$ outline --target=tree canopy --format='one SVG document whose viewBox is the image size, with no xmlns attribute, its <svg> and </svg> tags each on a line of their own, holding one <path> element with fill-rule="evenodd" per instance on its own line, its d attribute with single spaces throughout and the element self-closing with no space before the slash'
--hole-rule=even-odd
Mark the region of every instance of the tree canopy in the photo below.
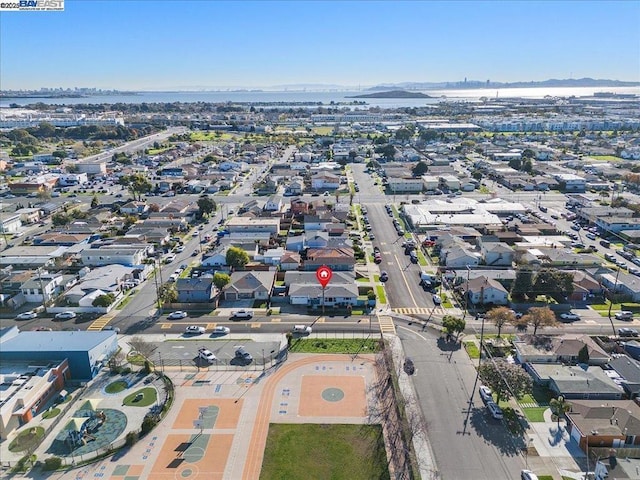
<svg viewBox="0 0 640 480">
<path fill-rule="evenodd" d="M 564 301 L 568 296 L 572 294 L 574 290 L 573 277 L 571 273 L 553 269 L 545 269 L 538 272 L 535 277 L 533 283 L 533 290 L 536 295 L 547 295 L 559 301 Z"/>
<path fill-rule="evenodd" d="M 464 330 L 466 326 L 465 320 L 459 317 L 454 316 L 450 315 L 445 315 L 442 320 L 442 325 L 449 334 L 458 334 Z"/>
<path fill-rule="evenodd" d="M 501 329 L 507 324 L 514 324 L 516 319 L 515 313 L 510 309 L 506 307 L 498 307 L 490 310 L 487 315 L 487 319 L 491 322 L 495 324 L 498 330 L 497 336 L 500 337 L 501 333 Z"/>
<path fill-rule="evenodd" d="M 130 193 L 131 193 L 134 200 L 140 200 L 142 194 L 150 192 L 152 190 L 153 186 L 149 180 L 144 174 L 140 173 L 135 173 L 130 175 L 126 175 L 120 178 L 119 182 L 121 185 L 126 186 Z"/>
<path fill-rule="evenodd" d="M 424 161 L 420 161 L 416 163 L 416 164 L 412 169 L 412 175 L 415 177 L 419 177 L 427 173 L 428 171 L 428 166 L 426 162 Z"/>
<path fill-rule="evenodd" d="M 521 320 L 524 324 L 533 326 L 534 330 L 532 335 L 536 335 L 539 328 L 552 327 L 556 327 L 560 325 L 557 321 L 555 315 L 551 309 L 545 306 L 546 307 L 531 307 L 526 315 L 523 316 Z"/>
<path fill-rule="evenodd" d="M 201 217 L 207 216 L 216 211 L 217 206 L 214 200 L 207 196 L 201 196 L 197 202 L 199 210 L 198 212 L 198 216 Z"/>
<path fill-rule="evenodd" d="M 509 363 L 500 359 L 484 363 L 479 367 L 478 372 L 482 382 L 490 388 L 496 395 L 498 404 L 502 399 L 507 400 L 513 397 L 519 399 L 524 395 L 532 392 L 533 386 L 533 382 L 531 376 L 519 365 Z"/>
<path fill-rule="evenodd" d="M 226 264 L 235 269 L 240 269 L 244 267 L 249 261 L 249 257 L 246 251 L 238 247 L 232 246 L 227 250 L 226 257 Z"/>
<path fill-rule="evenodd" d="M 213 277 L 213 283 L 216 288 L 220 291 L 229 283 L 231 279 L 229 275 L 221 272 L 216 272 Z"/>
</svg>

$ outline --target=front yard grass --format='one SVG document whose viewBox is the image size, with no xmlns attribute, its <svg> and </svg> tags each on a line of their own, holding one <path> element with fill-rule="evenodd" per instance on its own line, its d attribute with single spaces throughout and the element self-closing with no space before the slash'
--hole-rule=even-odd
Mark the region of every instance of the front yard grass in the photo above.
<svg viewBox="0 0 640 480">
<path fill-rule="evenodd" d="M 357 352 L 366 353 L 373 353 L 379 351 L 378 341 L 374 339 L 351 339 L 329 338 L 324 339 L 318 338 L 299 338 L 292 341 L 289 351 L 293 353 L 334 353 L 353 354 Z"/>
<path fill-rule="evenodd" d="M 288 479 L 292 478 L 346 480 L 363 480 L 376 479 L 385 480 L 390 478 L 383 438 L 380 425 L 308 424 L 275 424 L 271 423 L 269 429 L 260 476 L 260 480 Z"/>
<path fill-rule="evenodd" d="M 381 285 L 377 285 L 376 288 L 377 296 L 380 303 L 385 304 L 387 303 L 385 294 L 384 287 Z"/>
<path fill-rule="evenodd" d="M 28 427 L 23 430 L 13 439 L 8 448 L 12 452 L 21 452 L 39 444 L 41 439 L 44 437 L 45 431 L 43 427 L 38 426 L 36 427 Z"/>
<path fill-rule="evenodd" d="M 544 422 L 544 411 L 548 409 L 548 407 L 525 407 L 527 408 L 520 407 L 529 422 L 533 422 L 538 423 Z"/>
</svg>

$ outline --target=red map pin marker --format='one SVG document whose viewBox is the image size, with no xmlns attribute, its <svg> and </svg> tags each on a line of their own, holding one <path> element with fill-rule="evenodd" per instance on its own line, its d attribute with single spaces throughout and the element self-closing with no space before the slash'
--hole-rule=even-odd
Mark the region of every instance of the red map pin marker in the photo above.
<svg viewBox="0 0 640 480">
<path fill-rule="evenodd" d="M 323 288 L 327 287 L 326 286 L 330 281 L 332 277 L 332 271 L 329 267 L 325 266 L 320 266 L 316 271 L 316 278 Z"/>
</svg>

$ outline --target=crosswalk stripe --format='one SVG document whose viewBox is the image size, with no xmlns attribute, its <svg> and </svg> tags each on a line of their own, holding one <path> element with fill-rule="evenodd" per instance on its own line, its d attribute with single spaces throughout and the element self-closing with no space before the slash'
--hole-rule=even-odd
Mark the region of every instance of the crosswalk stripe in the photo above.
<svg viewBox="0 0 640 480">
<path fill-rule="evenodd" d="M 317 323 L 325 323 L 326 319 L 325 317 L 320 317 L 314 322 Z"/>
<path fill-rule="evenodd" d="M 173 324 L 167 323 L 161 323 L 160 326 L 161 324 L 161 329 L 171 329 L 172 325 Z"/>
<path fill-rule="evenodd" d="M 411 314 L 417 315 L 418 314 L 424 315 L 430 313 L 432 309 L 427 307 L 402 307 L 398 308 L 393 308 L 392 310 L 397 313 L 410 315 Z"/>
<path fill-rule="evenodd" d="M 393 321 L 392 317 L 386 316 L 379 316 L 378 318 L 378 322 L 380 327 L 381 333 L 391 333 L 395 334 L 396 332 L 395 325 Z"/>
<path fill-rule="evenodd" d="M 216 328 L 217 324 L 215 323 L 207 323 L 205 328 L 208 330 L 212 330 Z"/>
<path fill-rule="evenodd" d="M 259 328 L 261 327 L 261 323 L 251 323 L 251 328 L 254 329 Z"/>
<path fill-rule="evenodd" d="M 273 318 L 272 317 L 271 322 L 276 323 L 277 323 L 281 322 L 281 318 Z"/>
</svg>

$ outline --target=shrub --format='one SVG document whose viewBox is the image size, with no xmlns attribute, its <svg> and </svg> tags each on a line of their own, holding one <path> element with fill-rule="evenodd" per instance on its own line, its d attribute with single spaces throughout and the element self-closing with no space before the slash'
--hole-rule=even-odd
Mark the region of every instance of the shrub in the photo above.
<svg viewBox="0 0 640 480">
<path fill-rule="evenodd" d="M 59 469 L 62 465 L 62 459 L 59 457 L 53 456 L 55 457 L 50 457 L 44 460 L 44 470 L 48 470 L 50 471 Z"/>
<path fill-rule="evenodd" d="M 150 362 L 147 360 L 145 360 L 144 365 L 143 371 L 145 374 L 149 374 L 152 371 Z"/>
<path fill-rule="evenodd" d="M 146 415 L 143 420 L 141 427 L 141 434 L 144 435 L 148 433 L 157 425 L 158 421 L 156 417 L 151 415 Z"/>
<path fill-rule="evenodd" d="M 130 447 L 134 445 L 138 439 L 138 433 L 134 431 L 131 431 L 126 434 L 126 445 Z"/>
</svg>

